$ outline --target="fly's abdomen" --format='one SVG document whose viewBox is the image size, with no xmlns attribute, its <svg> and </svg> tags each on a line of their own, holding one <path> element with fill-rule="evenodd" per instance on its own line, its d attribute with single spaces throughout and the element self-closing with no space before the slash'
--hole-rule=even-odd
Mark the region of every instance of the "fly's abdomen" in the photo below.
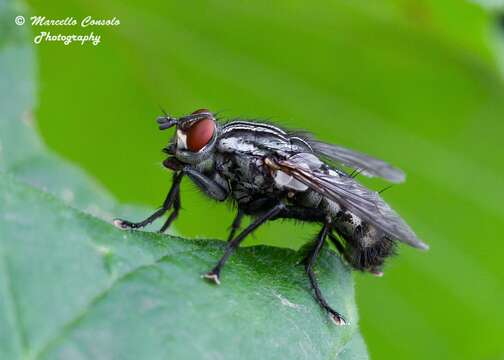
<svg viewBox="0 0 504 360">
<path fill-rule="evenodd" d="M 382 268 L 386 258 L 394 254 L 396 245 L 394 240 L 392 239 L 383 232 L 372 225 L 363 221 L 358 217 L 348 211 L 340 210 L 334 218 L 334 228 L 344 240 L 343 249 L 343 255 L 353 268 L 362 271 L 366 271 L 378 275 L 382 275 Z"/>
</svg>

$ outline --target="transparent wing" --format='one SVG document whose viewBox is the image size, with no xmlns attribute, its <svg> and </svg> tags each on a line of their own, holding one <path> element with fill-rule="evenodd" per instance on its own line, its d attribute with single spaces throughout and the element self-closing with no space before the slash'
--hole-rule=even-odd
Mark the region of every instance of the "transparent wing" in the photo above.
<svg viewBox="0 0 504 360">
<path fill-rule="evenodd" d="M 428 245 L 419 240 L 413 231 L 401 218 L 377 193 L 366 188 L 347 175 L 328 169 L 315 155 L 308 153 L 300 153 L 286 160 L 275 160 L 276 168 L 293 177 L 307 186 L 339 204 L 365 221 L 380 229 L 392 237 L 420 249 L 428 249 Z"/>
<path fill-rule="evenodd" d="M 314 140 L 309 140 L 309 143 L 316 154 L 328 158 L 328 159 L 356 169 L 362 170 L 362 174 L 371 177 L 380 177 L 395 183 L 399 183 L 405 181 L 405 173 L 401 170 L 383 161 L 355 151 L 338 146 Z"/>
</svg>

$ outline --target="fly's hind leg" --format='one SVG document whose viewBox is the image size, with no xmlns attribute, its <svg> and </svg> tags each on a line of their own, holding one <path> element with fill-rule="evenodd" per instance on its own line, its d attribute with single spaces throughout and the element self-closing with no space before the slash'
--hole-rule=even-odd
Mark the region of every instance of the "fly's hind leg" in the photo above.
<svg viewBox="0 0 504 360">
<path fill-rule="evenodd" d="M 326 237 L 330 231 L 330 225 L 326 222 L 323 227 L 317 236 L 313 247 L 307 256 L 304 261 L 305 269 L 309 279 L 312 288 L 314 292 L 314 296 L 317 301 L 324 311 L 326 311 L 330 317 L 331 320 L 337 325 L 345 325 L 346 323 L 343 317 L 328 304 L 326 300 L 321 291 L 315 275 L 313 269 L 317 259 L 324 244 Z"/>
<path fill-rule="evenodd" d="M 345 254 L 345 248 L 340 239 L 338 236 L 331 232 L 329 232 L 328 235 L 329 238 L 340 254 L 343 255 Z"/>
</svg>

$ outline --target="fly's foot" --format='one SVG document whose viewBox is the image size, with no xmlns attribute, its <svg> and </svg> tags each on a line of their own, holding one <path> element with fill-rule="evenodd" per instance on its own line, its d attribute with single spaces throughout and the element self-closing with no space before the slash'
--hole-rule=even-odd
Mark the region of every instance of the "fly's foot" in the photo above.
<svg viewBox="0 0 504 360">
<path fill-rule="evenodd" d="M 205 279 L 207 280 L 216 284 L 216 285 L 220 285 L 220 276 L 218 271 L 213 270 L 209 272 L 201 276 Z"/>
<path fill-rule="evenodd" d="M 125 220 L 119 219 L 114 219 L 113 221 L 113 225 L 118 228 L 121 229 L 125 230 L 126 229 L 133 229 L 135 228 L 135 224 Z"/>
<path fill-rule="evenodd" d="M 347 323 L 345 319 L 337 312 L 330 308 L 326 308 L 328 314 L 330 319 L 335 325 L 340 326 L 347 325 Z"/>
</svg>

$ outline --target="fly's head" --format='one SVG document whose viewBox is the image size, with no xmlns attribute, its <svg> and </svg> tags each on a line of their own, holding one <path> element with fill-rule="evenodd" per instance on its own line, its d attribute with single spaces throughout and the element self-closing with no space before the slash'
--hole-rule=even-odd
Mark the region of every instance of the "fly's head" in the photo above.
<svg viewBox="0 0 504 360">
<path fill-rule="evenodd" d="M 212 113 L 206 109 L 199 109 L 188 115 L 178 118 L 173 118 L 167 115 L 158 118 L 159 129 L 164 130 L 172 127 L 176 127 L 176 132 L 169 144 L 164 150 L 168 154 L 174 156 L 179 162 L 194 165 L 204 162 L 210 159 L 213 155 L 217 137 L 217 123 Z"/>
</svg>

